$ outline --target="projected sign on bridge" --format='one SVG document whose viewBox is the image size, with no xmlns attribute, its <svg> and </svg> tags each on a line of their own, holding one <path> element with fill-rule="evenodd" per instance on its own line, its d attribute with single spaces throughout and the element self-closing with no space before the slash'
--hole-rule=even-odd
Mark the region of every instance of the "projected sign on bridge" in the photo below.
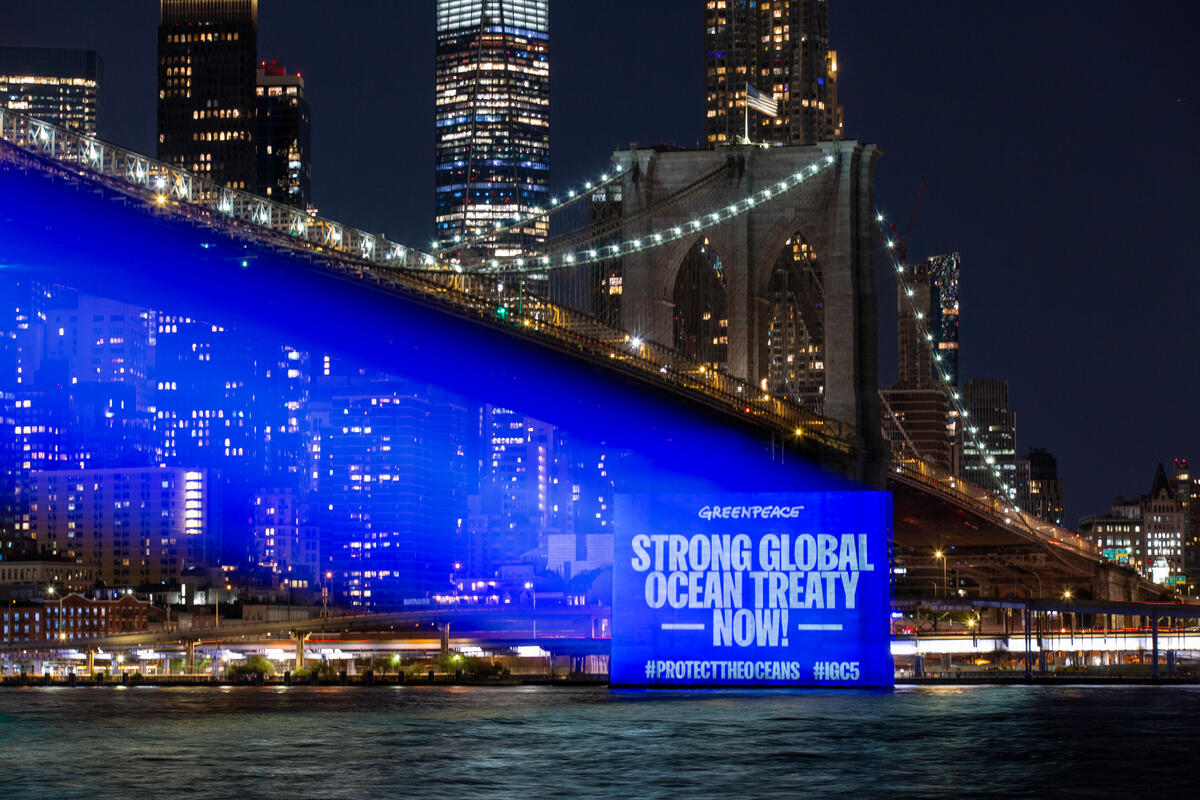
<svg viewBox="0 0 1200 800">
<path fill-rule="evenodd" d="M 616 498 L 611 679 L 614 685 L 845 686 L 889 686 L 893 684 L 887 547 L 891 529 L 891 496 L 880 491 L 696 496 L 620 496 Z"/>
</svg>

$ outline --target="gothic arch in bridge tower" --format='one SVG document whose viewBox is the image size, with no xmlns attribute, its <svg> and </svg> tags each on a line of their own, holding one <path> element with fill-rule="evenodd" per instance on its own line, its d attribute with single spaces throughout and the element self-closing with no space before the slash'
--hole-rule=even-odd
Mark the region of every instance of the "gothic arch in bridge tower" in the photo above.
<svg viewBox="0 0 1200 800">
<path fill-rule="evenodd" d="M 695 361 L 715 370 L 724 370 L 728 363 L 728 342 L 727 338 L 729 301 L 728 284 L 723 260 L 708 238 L 702 237 L 697 239 L 681 260 L 670 295 L 673 312 L 673 338 L 669 344 Z"/>
<path fill-rule="evenodd" d="M 758 307 L 757 331 L 759 373 L 769 393 L 783 397 L 816 414 L 824 414 L 824 364 L 825 340 L 824 291 L 818 251 L 801 231 L 797 231 L 785 240 L 769 267 L 758 271 L 759 282 L 754 291 Z"/>
</svg>

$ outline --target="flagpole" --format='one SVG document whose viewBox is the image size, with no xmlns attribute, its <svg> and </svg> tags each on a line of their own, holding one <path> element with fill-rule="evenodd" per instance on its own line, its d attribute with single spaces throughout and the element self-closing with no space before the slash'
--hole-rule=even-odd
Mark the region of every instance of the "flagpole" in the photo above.
<svg viewBox="0 0 1200 800">
<path fill-rule="evenodd" d="M 747 80 L 746 86 L 744 110 L 745 114 L 744 125 L 745 125 L 744 144 L 750 144 L 749 133 L 749 89 L 750 85 Z"/>
</svg>

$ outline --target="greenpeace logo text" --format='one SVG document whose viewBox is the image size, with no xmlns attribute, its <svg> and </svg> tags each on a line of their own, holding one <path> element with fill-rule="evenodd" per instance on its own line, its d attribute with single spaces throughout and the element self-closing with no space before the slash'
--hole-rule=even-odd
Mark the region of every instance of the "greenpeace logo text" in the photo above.
<svg viewBox="0 0 1200 800">
<path fill-rule="evenodd" d="M 776 505 L 758 506 L 706 506 L 699 509 L 698 516 L 704 520 L 723 519 L 797 519 L 804 506 L 780 506 Z"/>
</svg>

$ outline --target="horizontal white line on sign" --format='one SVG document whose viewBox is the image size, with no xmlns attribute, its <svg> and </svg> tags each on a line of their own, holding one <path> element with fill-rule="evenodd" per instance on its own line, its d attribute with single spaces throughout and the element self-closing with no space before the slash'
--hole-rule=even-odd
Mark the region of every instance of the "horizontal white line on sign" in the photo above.
<svg viewBox="0 0 1200 800">
<path fill-rule="evenodd" d="M 800 624 L 796 627 L 801 631 L 839 631 L 843 630 L 843 624 Z"/>
<path fill-rule="evenodd" d="M 705 630 L 705 623 L 662 623 L 661 628 L 663 630 Z"/>
</svg>

